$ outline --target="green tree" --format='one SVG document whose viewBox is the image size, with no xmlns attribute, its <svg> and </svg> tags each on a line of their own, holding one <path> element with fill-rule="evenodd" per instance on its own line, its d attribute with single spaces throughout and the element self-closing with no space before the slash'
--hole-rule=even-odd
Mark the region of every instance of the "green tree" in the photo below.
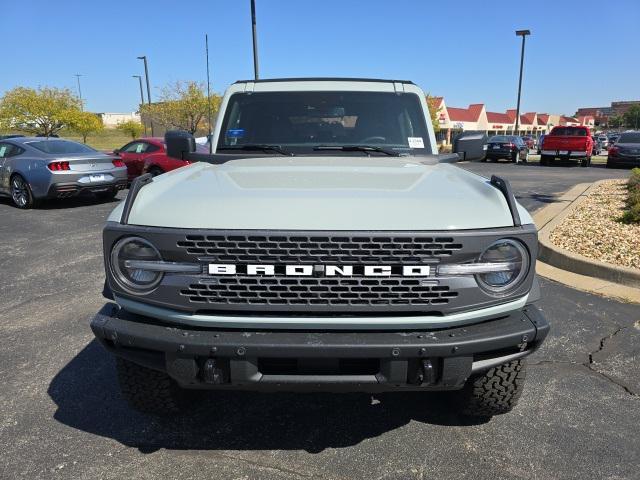
<svg viewBox="0 0 640 480">
<path fill-rule="evenodd" d="M 207 118 L 210 105 L 207 101 L 205 85 L 201 83 L 190 81 L 185 82 L 179 81 L 163 87 L 159 102 L 141 106 L 141 113 L 155 123 L 163 126 L 168 129 L 178 129 L 185 130 L 193 134 L 197 131 L 206 129 L 208 125 Z M 221 98 L 214 94 L 211 98 L 211 106 L 212 116 L 219 110 Z"/>
<path fill-rule="evenodd" d="M 434 131 L 436 132 L 440 131 L 439 116 L 439 112 L 441 109 L 438 104 L 438 100 L 434 97 L 427 93 L 426 99 L 431 119 Z"/>
<path fill-rule="evenodd" d="M 50 136 L 58 132 L 65 127 L 71 125 L 77 113 L 81 111 L 81 102 L 70 90 L 47 87 L 40 87 L 36 89 L 21 87 L 17 87 L 6 92 L 0 101 L 0 125 L 3 129 L 12 130 L 18 130 L 36 135 Z"/>
<path fill-rule="evenodd" d="M 636 129 L 640 128 L 640 105 L 635 104 L 630 107 L 623 115 L 624 126 Z"/>
<path fill-rule="evenodd" d="M 133 120 L 129 120 L 118 124 L 116 128 L 120 130 L 124 133 L 130 135 L 134 139 L 140 137 L 140 136 L 144 130 L 144 126 L 140 122 Z"/>
<path fill-rule="evenodd" d="M 618 116 L 613 116 L 609 118 L 608 122 L 608 126 L 611 128 L 618 128 L 622 126 L 623 126 L 624 121 L 622 117 Z"/>
<path fill-rule="evenodd" d="M 81 135 L 85 144 L 88 137 L 91 134 L 102 131 L 104 127 L 101 119 L 98 115 L 88 112 L 79 111 L 75 113 L 74 117 L 69 125 L 71 129 Z"/>
</svg>

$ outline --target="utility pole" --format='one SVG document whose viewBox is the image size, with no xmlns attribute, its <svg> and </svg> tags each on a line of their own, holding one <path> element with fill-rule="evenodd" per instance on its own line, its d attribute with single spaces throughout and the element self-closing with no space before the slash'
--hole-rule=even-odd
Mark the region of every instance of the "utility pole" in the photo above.
<svg viewBox="0 0 640 480">
<path fill-rule="evenodd" d="M 207 75 L 207 93 L 208 115 L 208 133 L 209 153 L 212 154 L 212 150 L 213 146 L 212 144 L 213 140 L 212 133 L 212 113 L 210 93 L 210 78 L 209 59 L 208 38 L 208 34 L 205 34 L 206 65 Z"/>
<path fill-rule="evenodd" d="M 252 26 L 253 48 L 253 52 L 254 74 L 254 79 L 257 80 L 259 79 L 258 56 L 256 21 L 255 0 L 251 0 L 251 16 Z"/>
<path fill-rule="evenodd" d="M 132 78 L 137 78 L 139 82 L 140 97 L 141 101 L 140 106 L 144 105 L 144 99 L 142 81 L 142 77 L 139 75 L 132 75 Z M 143 122 L 145 137 L 147 134 L 147 130 L 146 123 Z"/>
<path fill-rule="evenodd" d="M 525 47 L 525 42 L 526 36 L 531 34 L 530 30 L 519 30 L 515 32 L 517 36 L 522 36 L 522 42 L 520 64 L 520 68 L 518 88 L 517 105 L 516 112 L 515 135 L 519 135 L 519 124 L 521 92 L 523 70 L 523 66 Z"/>
<path fill-rule="evenodd" d="M 81 74 L 77 74 L 73 75 L 77 78 L 77 85 L 79 98 L 81 103 L 80 106 L 82 111 L 84 111 L 82 99 L 82 94 L 81 90 L 80 77 L 84 75 Z"/>
<path fill-rule="evenodd" d="M 147 57 L 145 56 L 138 56 L 137 59 L 143 60 L 144 64 L 145 76 L 147 91 L 147 100 L 149 107 L 151 104 L 150 89 L 150 85 L 148 71 Z M 150 115 L 149 119 L 151 130 L 151 135 L 154 136 L 154 127 L 153 122 Z"/>
</svg>

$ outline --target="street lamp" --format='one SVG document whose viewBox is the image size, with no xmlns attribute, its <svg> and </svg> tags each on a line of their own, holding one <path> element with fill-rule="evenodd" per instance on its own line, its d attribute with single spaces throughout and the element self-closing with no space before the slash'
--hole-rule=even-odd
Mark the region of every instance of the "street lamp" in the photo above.
<svg viewBox="0 0 640 480">
<path fill-rule="evenodd" d="M 77 84 L 79 97 L 81 104 L 81 109 L 83 112 L 82 94 L 81 92 L 80 77 L 84 75 L 81 74 L 77 74 L 73 75 L 77 78 Z"/>
<path fill-rule="evenodd" d="M 140 95 L 141 99 L 141 107 L 144 103 L 144 99 L 142 81 L 142 77 L 139 75 L 132 75 L 132 78 L 137 78 L 139 82 Z M 146 123 L 143 122 L 144 127 L 145 137 L 147 134 L 147 130 Z"/>
<path fill-rule="evenodd" d="M 531 34 L 530 30 L 519 30 L 515 32 L 517 36 L 521 36 L 522 38 L 521 56 L 520 63 L 520 68 L 518 89 L 517 104 L 516 112 L 515 135 L 519 135 L 519 123 L 520 109 L 521 91 L 523 68 L 524 55 L 525 47 L 525 42 L 526 36 Z"/>
<path fill-rule="evenodd" d="M 258 60 L 257 41 L 256 18 L 255 4 L 255 0 L 251 0 L 251 16 L 252 26 L 253 48 L 254 75 L 254 80 L 258 80 L 259 76 L 258 67 Z"/>
<path fill-rule="evenodd" d="M 151 104 L 150 89 L 150 85 L 148 71 L 147 57 L 145 56 L 138 56 L 137 59 L 143 60 L 145 72 L 145 76 L 147 91 L 147 101 L 150 106 Z M 154 136 L 154 128 L 152 120 L 150 116 L 151 135 Z"/>
</svg>

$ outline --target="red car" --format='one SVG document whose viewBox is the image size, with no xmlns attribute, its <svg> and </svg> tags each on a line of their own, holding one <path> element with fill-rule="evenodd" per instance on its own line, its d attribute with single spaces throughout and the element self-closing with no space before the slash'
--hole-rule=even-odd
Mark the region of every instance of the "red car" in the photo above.
<svg viewBox="0 0 640 480">
<path fill-rule="evenodd" d="M 131 182 L 137 177 L 145 173 L 150 173 L 154 176 L 176 169 L 189 164 L 191 162 L 168 157 L 165 149 L 164 138 L 160 137 L 149 137 L 135 140 L 112 152 L 121 157 L 127 167 L 128 172 L 128 181 Z M 203 153 L 208 153 L 208 148 L 199 146 L 198 149 L 203 151 Z"/>
<path fill-rule="evenodd" d="M 575 159 L 579 161 L 582 167 L 590 166 L 593 149 L 593 141 L 589 128 L 585 126 L 556 126 L 544 138 L 541 148 L 541 152 L 540 165 L 549 165 L 556 157 L 562 160 Z"/>
</svg>

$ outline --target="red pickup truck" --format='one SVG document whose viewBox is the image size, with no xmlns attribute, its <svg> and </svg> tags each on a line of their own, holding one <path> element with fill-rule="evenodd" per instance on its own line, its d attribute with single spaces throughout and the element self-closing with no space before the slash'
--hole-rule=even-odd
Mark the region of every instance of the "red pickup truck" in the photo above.
<svg viewBox="0 0 640 480">
<path fill-rule="evenodd" d="M 579 160 L 582 167 L 586 167 L 590 165 L 593 146 L 593 140 L 589 128 L 584 126 L 556 126 L 544 138 L 541 149 L 541 156 L 540 161 L 541 165 L 547 165 L 557 158 L 564 160 L 569 159 Z"/>
</svg>

